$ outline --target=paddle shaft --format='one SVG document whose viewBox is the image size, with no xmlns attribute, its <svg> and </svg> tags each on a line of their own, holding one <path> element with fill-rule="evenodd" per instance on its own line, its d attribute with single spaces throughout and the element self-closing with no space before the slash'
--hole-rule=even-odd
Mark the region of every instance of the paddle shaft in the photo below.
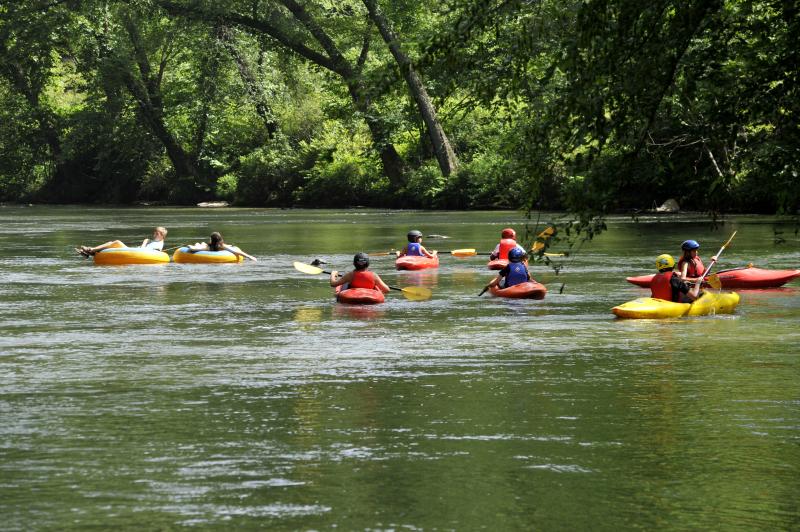
<svg viewBox="0 0 800 532">
<path fill-rule="evenodd" d="M 717 261 L 719 257 L 736 235 L 737 231 L 734 231 L 730 238 L 722 246 L 716 255 L 714 260 L 712 260 L 708 267 L 700 278 L 697 282 L 701 285 L 710 272 L 711 269 Z"/>
</svg>

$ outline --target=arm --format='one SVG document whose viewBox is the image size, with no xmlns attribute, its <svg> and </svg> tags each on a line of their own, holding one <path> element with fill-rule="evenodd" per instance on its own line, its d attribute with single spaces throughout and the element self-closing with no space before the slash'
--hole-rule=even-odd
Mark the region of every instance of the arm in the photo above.
<svg viewBox="0 0 800 532">
<path fill-rule="evenodd" d="M 142 243 L 140 247 L 143 248 L 145 248 L 150 241 L 148 238 L 145 238 Z"/>
<path fill-rule="evenodd" d="M 420 250 L 423 254 L 425 256 L 429 258 L 433 258 L 437 252 L 436 251 L 430 252 L 423 246 L 420 245 Z"/>
<path fill-rule="evenodd" d="M 399 257 L 406 256 L 407 255 L 408 247 L 409 246 L 405 245 L 402 250 L 397 252 L 397 257 Z"/>
<path fill-rule="evenodd" d="M 234 247 L 226 244 L 225 249 L 230 252 L 237 256 L 242 256 L 247 258 L 253 261 L 257 261 L 258 260 L 254 257 L 246 253 L 241 250 Z"/>
<path fill-rule="evenodd" d="M 490 260 L 496 260 L 499 256 L 499 248 L 500 246 L 501 245 L 497 244 L 493 251 L 490 254 Z"/>
<path fill-rule="evenodd" d="M 339 286 L 347 283 L 351 281 L 352 277 L 352 272 L 349 272 L 343 276 L 339 278 L 339 272 L 335 270 L 330 273 L 330 286 L 333 287 Z"/>
<path fill-rule="evenodd" d="M 195 253 L 193 252 L 208 250 L 209 248 L 208 244 L 206 243 L 194 243 L 196 244 L 187 246 L 189 251 L 190 252 Z"/>
<path fill-rule="evenodd" d="M 390 290 L 389 286 L 386 284 L 384 282 L 377 274 L 374 274 L 374 277 L 376 285 L 383 293 L 388 293 Z"/>
</svg>

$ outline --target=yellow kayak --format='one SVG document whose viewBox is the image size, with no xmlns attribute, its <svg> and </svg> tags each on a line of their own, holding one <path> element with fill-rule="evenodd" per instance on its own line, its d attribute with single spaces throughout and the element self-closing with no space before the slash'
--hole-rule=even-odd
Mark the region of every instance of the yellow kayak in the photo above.
<svg viewBox="0 0 800 532">
<path fill-rule="evenodd" d="M 719 293 L 705 292 L 694 303 L 676 303 L 660 299 L 645 297 L 633 300 L 612 308 L 612 312 L 620 318 L 646 319 L 675 318 L 685 316 L 696 316 L 733 313 L 740 300 L 740 296 L 734 292 Z"/>
</svg>

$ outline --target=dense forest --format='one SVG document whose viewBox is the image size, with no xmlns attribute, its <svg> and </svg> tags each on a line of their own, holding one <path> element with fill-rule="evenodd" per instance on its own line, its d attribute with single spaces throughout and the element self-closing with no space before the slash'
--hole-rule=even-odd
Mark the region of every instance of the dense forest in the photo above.
<svg viewBox="0 0 800 532">
<path fill-rule="evenodd" d="M 0 4 L 0 201 L 71 203 L 131 203 L 144 201 L 183 204 L 219 199 L 240 205 L 335 207 L 352 206 L 563 209 L 586 214 L 645 209 L 674 197 L 683 208 L 715 212 L 796 212 L 800 204 L 800 108 L 798 51 L 800 47 L 800 3 L 793 0 L 446 0 L 442 2 L 363 0 L 19 0 Z"/>
</svg>

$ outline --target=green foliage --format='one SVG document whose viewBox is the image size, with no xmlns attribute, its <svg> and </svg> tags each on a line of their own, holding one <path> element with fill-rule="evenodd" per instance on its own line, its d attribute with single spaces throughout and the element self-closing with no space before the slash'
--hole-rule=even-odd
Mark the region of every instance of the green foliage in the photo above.
<svg viewBox="0 0 800 532">
<path fill-rule="evenodd" d="M 740 210 L 794 214 L 800 207 L 800 142 L 797 50 L 800 46 L 800 16 L 793 2 L 713 0 L 593 1 L 456 0 L 445 5 L 403 1 L 377 4 L 418 76 L 461 165 L 448 177 L 437 159 L 417 99 L 421 90 L 403 78 L 407 68 L 388 47 L 363 3 L 302 2 L 300 13 L 282 3 L 214 2 L 207 0 L 87 0 L 83 2 L 7 3 L 0 9 L 0 200 L 68 202 L 191 201 L 220 198 L 246 205 L 374 205 L 435 208 L 489 208 L 568 209 L 586 222 L 612 211 L 641 211 L 675 196 L 683 208 L 717 212 Z"/>
<path fill-rule="evenodd" d="M 245 205 L 269 205 L 276 206 L 292 204 L 293 194 L 299 183 L 299 174 L 303 166 L 303 158 L 300 153 L 289 145 L 285 138 L 281 138 L 267 145 L 254 151 L 241 159 L 241 166 L 236 174 L 234 199 L 235 203 Z"/>
</svg>

